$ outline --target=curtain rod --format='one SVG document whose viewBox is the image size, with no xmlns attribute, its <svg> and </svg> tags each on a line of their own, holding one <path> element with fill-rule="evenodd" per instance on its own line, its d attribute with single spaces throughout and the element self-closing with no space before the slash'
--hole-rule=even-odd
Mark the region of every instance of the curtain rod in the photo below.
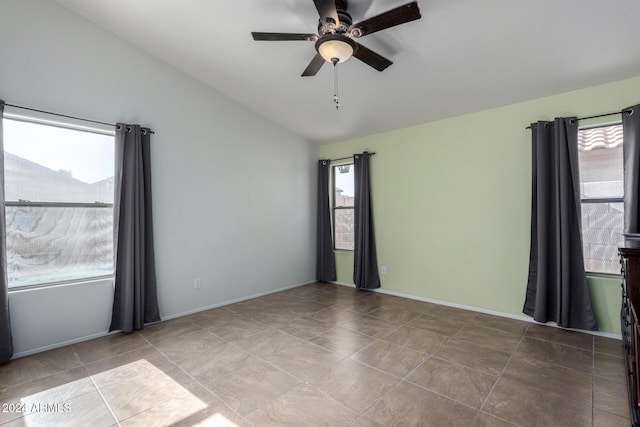
<svg viewBox="0 0 640 427">
<path fill-rule="evenodd" d="M 326 161 L 332 162 L 335 161 L 349 160 L 353 158 L 353 156 L 349 157 L 347 157 L 335 159 L 327 159 Z M 372 156 L 376 154 L 375 152 L 371 152 L 370 151 L 369 156 Z"/>
<path fill-rule="evenodd" d="M 37 112 L 71 119 L 78 120 L 90 123 L 98 124 L 115 127 L 117 126 L 116 124 L 88 119 L 83 118 L 74 116 L 57 113 L 53 112 L 26 107 L 7 103 L 4 103 L 5 106 Z M 151 134 L 155 134 L 154 130 L 149 130 Z"/>
<path fill-rule="evenodd" d="M 620 114 L 628 113 L 629 115 L 633 114 L 633 110 L 631 109 L 626 109 L 621 111 L 608 113 L 601 114 L 590 116 L 575 119 L 577 120 L 577 121 L 603 117 L 615 115 Z M 531 129 L 531 126 L 528 126 L 524 129 Z"/>
</svg>

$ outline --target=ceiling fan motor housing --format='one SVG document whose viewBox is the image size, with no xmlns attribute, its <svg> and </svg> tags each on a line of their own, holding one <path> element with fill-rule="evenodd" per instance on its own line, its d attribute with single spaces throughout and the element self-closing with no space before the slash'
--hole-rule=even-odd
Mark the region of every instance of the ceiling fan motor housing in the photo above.
<svg viewBox="0 0 640 427">
<path fill-rule="evenodd" d="M 323 22 L 322 19 L 319 20 L 318 29 L 319 36 L 323 36 L 329 34 L 346 34 L 353 21 L 351 15 L 347 11 L 348 4 L 347 0 L 335 0 L 336 12 L 340 23 L 336 23 L 330 18 L 326 18 L 327 22 Z"/>
</svg>

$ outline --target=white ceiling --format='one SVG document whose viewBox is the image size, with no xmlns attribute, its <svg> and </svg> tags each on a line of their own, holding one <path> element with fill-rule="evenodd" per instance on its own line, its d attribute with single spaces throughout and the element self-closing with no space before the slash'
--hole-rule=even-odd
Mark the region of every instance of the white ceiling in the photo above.
<svg viewBox="0 0 640 427">
<path fill-rule="evenodd" d="M 634 0 L 418 0 L 423 19 L 363 37 L 358 42 L 395 62 L 387 70 L 379 72 L 354 58 L 338 66 L 341 108 L 337 112 L 333 105 L 333 69 L 327 63 L 315 77 L 299 77 L 316 52 L 313 43 L 304 41 L 254 42 L 250 31 L 316 33 L 318 15 L 312 0 L 57 0 L 63 5 L 308 140 L 322 143 L 349 139 L 640 75 L 640 1 Z M 355 22 L 403 4 L 410 0 L 350 0 L 349 10 Z"/>
</svg>

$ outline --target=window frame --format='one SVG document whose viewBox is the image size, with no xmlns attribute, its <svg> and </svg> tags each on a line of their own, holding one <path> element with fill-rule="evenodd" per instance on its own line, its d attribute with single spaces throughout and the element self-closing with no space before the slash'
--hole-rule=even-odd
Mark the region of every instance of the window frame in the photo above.
<svg viewBox="0 0 640 427">
<path fill-rule="evenodd" d="M 5 107 L 4 115 L 0 116 L 0 120 L 9 120 L 47 126 L 99 135 L 115 137 L 115 128 L 110 126 L 94 125 L 88 126 L 83 121 L 70 118 L 62 120 L 56 116 L 52 119 L 48 113 L 34 112 L 28 115 L 15 112 L 9 107 Z M 2 208 L 12 207 L 61 208 L 107 208 L 114 209 L 114 203 L 101 201 L 89 202 L 81 202 L 35 201 L 20 199 L 16 200 L 4 200 Z M 84 277 L 40 282 L 21 285 L 8 286 L 8 292 L 12 292 L 56 286 L 113 279 L 115 275 L 115 265 L 113 265 L 109 274 L 95 275 L 88 275 Z M 112 257 L 112 263 L 115 259 L 115 252 Z M 114 176 L 115 174 L 115 162 L 114 164 Z"/>
<path fill-rule="evenodd" d="M 341 248 L 336 248 L 336 235 L 337 231 L 336 222 L 336 210 L 351 210 L 355 213 L 355 206 L 337 206 L 335 194 L 336 194 L 336 170 L 339 166 L 350 165 L 353 169 L 354 163 L 353 159 L 343 161 L 331 163 L 331 189 L 330 193 L 331 205 L 331 213 L 333 249 L 335 251 L 354 252 L 355 249 Z"/>
<path fill-rule="evenodd" d="M 580 198 L 580 203 L 581 207 L 585 204 L 621 203 L 624 203 L 624 195 L 621 197 L 616 197 Z M 586 130 L 622 125 L 622 121 L 613 121 L 609 122 L 599 123 L 581 126 L 578 127 L 578 132 Z M 616 273 L 596 271 L 590 271 L 585 269 L 586 273 L 591 276 L 612 277 L 619 277 L 622 273 Z M 584 246 L 584 234 L 581 226 L 581 236 Z M 582 185 L 582 180 L 580 180 L 579 185 Z M 578 162 L 579 166 L 580 162 Z"/>
</svg>

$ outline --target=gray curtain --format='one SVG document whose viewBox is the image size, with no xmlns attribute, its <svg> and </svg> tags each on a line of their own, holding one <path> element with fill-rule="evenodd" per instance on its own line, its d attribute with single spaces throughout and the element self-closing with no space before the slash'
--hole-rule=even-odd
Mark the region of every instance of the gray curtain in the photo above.
<svg viewBox="0 0 640 427">
<path fill-rule="evenodd" d="M 331 213 L 329 193 L 329 180 L 331 167 L 329 160 L 320 160 L 318 163 L 318 187 L 317 192 L 318 196 L 317 203 L 317 237 L 316 260 L 316 280 L 323 282 L 330 282 L 336 280 L 336 276 L 335 259 L 333 249 L 331 223 Z"/>
<path fill-rule="evenodd" d="M 624 233 L 640 233 L 640 123 L 640 105 L 636 105 L 631 107 L 624 109 L 622 114 L 623 130 L 624 174 Z"/>
<path fill-rule="evenodd" d="M 143 324 L 160 320 L 157 297 L 151 202 L 150 137 L 150 130 L 136 125 L 118 124 L 116 128 L 115 147 L 114 241 L 115 287 L 111 324 L 109 331 L 120 329 L 124 333 L 143 328 Z"/>
<path fill-rule="evenodd" d="M 355 240 L 354 255 L 354 282 L 357 288 L 362 289 L 372 289 L 380 287 L 374 234 L 373 217 L 371 208 L 369 170 L 369 152 L 354 155 L 354 202 L 355 206 L 354 213 L 354 226 L 355 230 L 354 235 Z"/>
<path fill-rule="evenodd" d="M 3 120 L 4 102 L 0 101 L 0 165 L 2 168 L 0 175 L 0 203 L 1 207 L 0 212 L 0 363 L 10 360 L 13 354 L 13 346 L 12 341 L 9 310 L 8 291 L 7 265 L 6 242 L 6 222 L 4 204 L 4 161 L 3 138 Z"/>
<path fill-rule="evenodd" d="M 539 322 L 555 321 L 560 327 L 588 330 L 598 330 L 592 310 L 584 265 L 581 231 L 581 203 L 580 199 L 577 139 L 578 124 L 576 118 L 556 118 L 554 122 L 540 122 L 532 124 L 532 193 L 530 261 L 526 296 L 523 312 Z"/>
</svg>

